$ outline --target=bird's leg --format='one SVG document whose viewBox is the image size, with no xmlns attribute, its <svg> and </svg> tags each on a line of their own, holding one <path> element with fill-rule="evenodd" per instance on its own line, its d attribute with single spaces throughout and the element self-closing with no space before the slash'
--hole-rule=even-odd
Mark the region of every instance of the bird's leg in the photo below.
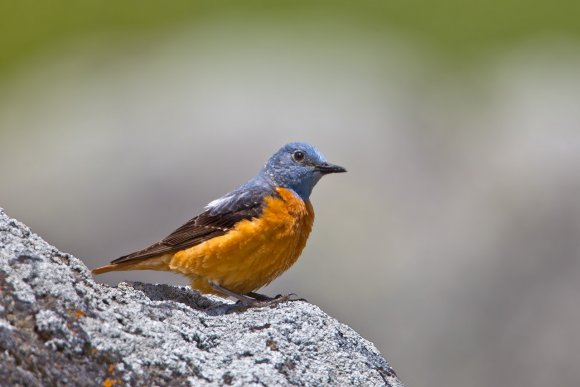
<svg viewBox="0 0 580 387">
<path fill-rule="evenodd" d="M 211 282 L 209 282 L 210 285 L 214 290 L 219 292 L 223 294 L 236 299 L 244 306 L 250 306 L 255 303 L 256 303 L 256 300 L 245 295 L 234 292 L 215 283 Z"/>
</svg>

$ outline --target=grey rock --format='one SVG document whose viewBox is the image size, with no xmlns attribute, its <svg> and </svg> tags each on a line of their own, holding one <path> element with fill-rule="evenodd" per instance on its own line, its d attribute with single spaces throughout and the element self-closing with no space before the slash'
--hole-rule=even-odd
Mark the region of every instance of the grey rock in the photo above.
<svg viewBox="0 0 580 387">
<path fill-rule="evenodd" d="M 217 297 L 202 295 L 188 288 L 138 283 L 122 283 L 115 287 L 95 283 L 85 265 L 75 257 L 59 251 L 31 232 L 27 226 L 9 217 L 0 208 L 0 384 L 29 386 L 52 385 L 232 385 L 236 386 L 273 385 L 307 385 L 402 386 L 394 371 L 374 346 L 348 327 L 331 318 L 314 305 L 301 301 L 286 302 L 273 307 L 251 309 L 238 313 L 227 313 L 232 303 Z"/>
</svg>

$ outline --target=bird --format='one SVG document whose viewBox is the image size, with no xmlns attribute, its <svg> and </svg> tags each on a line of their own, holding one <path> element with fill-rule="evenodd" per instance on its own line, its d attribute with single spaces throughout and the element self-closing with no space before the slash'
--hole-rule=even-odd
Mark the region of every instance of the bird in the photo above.
<svg viewBox="0 0 580 387">
<path fill-rule="evenodd" d="M 161 240 L 141 250 L 120 257 L 109 264 L 91 270 L 94 275 L 116 271 L 143 270 L 171 271 L 187 276 L 191 281 L 191 287 L 202 293 L 214 294 L 225 298 L 231 297 L 246 306 L 272 299 L 255 291 L 268 284 L 292 266 L 302 253 L 313 226 L 315 212 L 309 198 L 313 189 L 323 175 L 346 172 L 344 167 L 329 163 L 321 152 L 314 146 L 301 142 L 292 142 L 283 146 L 269 159 L 256 176 L 241 186 L 206 205 L 203 211 Z"/>
</svg>

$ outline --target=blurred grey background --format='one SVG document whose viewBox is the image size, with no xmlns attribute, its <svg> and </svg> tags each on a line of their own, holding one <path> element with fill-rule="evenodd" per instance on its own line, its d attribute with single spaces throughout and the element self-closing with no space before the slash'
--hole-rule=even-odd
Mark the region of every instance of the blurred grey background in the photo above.
<svg viewBox="0 0 580 387">
<path fill-rule="evenodd" d="M 202 210 L 205 204 L 251 178 L 278 147 L 289 141 L 306 141 L 318 146 L 331 162 L 346 166 L 350 173 L 323 178 L 311 197 L 318 217 L 308 245 L 297 265 L 263 291 L 271 294 L 296 292 L 373 341 L 409 386 L 574 386 L 580 382 L 580 9 L 574 2 L 558 1 L 546 5 L 515 1 L 472 4 L 419 1 L 396 5 L 370 1 L 348 2 L 235 2 L 115 3 L 79 5 L 60 0 L 50 7 L 4 4 L 0 64 L 0 206 L 61 249 L 79 257 L 91 268 L 156 241 Z M 152 272 L 106 274 L 97 279 L 112 285 L 124 280 L 186 284 L 182 277 Z"/>
</svg>

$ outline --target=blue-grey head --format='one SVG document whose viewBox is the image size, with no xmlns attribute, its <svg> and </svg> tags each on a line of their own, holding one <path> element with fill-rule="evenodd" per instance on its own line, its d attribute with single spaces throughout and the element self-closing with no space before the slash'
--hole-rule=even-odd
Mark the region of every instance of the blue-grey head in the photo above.
<svg viewBox="0 0 580 387">
<path fill-rule="evenodd" d="M 328 163 L 326 159 L 318 149 L 311 145 L 299 142 L 293 142 L 285 145 L 272 156 L 261 171 L 260 175 L 270 181 L 276 186 L 291 189 L 299 195 L 304 200 L 308 200 L 313 188 L 323 175 L 333 173 L 346 172 L 346 169 L 340 166 Z"/>
</svg>

